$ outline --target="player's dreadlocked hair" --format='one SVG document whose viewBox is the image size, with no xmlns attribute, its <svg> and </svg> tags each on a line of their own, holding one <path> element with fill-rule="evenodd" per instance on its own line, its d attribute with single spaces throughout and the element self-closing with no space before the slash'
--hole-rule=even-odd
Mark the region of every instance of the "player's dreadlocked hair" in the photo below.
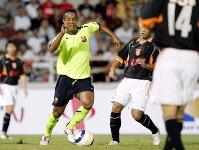
<svg viewBox="0 0 199 150">
<path fill-rule="evenodd" d="M 72 12 L 76 14 L 76 18 L 77 16 L 77 12 L 73 9 L 66 9 L 62 16 L 58 19 L 58 30 L 57 28 L 58 32 L 60 31 L 63 24 L 62 18 L 63 19 L 64 19 L 66 14 L 70 12 Z"/>
</svg>

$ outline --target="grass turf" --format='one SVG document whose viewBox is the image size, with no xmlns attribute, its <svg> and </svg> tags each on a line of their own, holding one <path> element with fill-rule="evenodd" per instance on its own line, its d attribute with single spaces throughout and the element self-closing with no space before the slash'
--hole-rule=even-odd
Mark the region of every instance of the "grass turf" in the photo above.
<svg viewBox="0 0 199 150">
<path fill-rule="evenodd" d="M 94 135 L 95 139 L 94 144 L 91 146 L 84 146 L 80 147 L 73 144 L 69 143 L 66 136 L 52 136 L 51 139 L 50 144 L 47 146 L 40 146 L 39 143 L 41 136 L 27 136 L 19 135 L 17 136 L 13 136 L 14 140 L 6 140 L 0 139 L 0 150 L 162 150 L 164 145 L 165 140 L 165 136 L 161 136 L 162 141 L 160 146 L 153 146 L 152 143 L 152 139 L 150 135 L 121 135 L 121 141 L 120 145 L 114 146 L 108 146 L 107 143 L 109 143 L 111 139 L 111 135 Z M 183 135 L 182 138 L 184 145 L 186 150 L 198 150 L 199 148 L 199 135 Z M 17 144 L 21 139 L 23 143 L 24 144 Z"/>
</svg>

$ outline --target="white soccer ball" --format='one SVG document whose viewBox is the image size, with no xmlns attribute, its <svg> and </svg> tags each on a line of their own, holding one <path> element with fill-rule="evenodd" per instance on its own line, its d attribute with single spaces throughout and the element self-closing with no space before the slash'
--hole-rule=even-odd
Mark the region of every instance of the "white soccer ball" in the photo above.
<svg viewBox="0 0 199 150">
<path fill-rule="evenodd" d="M 90 131 L 86 130 L 82 130 L 78 131 L 75 135 L 75 141 L 76 145 L 81 146 L 92 145 L 94 141 L 94 139 L 93 135 Z"/>
</svg>

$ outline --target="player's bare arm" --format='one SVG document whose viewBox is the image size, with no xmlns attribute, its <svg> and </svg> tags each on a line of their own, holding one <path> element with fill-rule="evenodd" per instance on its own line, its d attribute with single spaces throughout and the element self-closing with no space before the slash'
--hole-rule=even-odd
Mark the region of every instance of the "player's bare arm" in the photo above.
<svg viewBox="0 0 199 150">
<path fill-rule="evenodd" d="M 110 78 L 114 78 L 115 73 L 115 69 L 122 65 L 120 61 L 116 59 L 113 64 L 110 70 L 109 75 Z"/>
<path fill-rule="evenodd" d="M 120 43 L 120 39 L 110 30 L 106 27 L 102 25 L 100 25 L 100 31 L 105 33 L 112 37 L 114 43 L 115 43 L 117 48 L 119 49 L 121 45 Z"/>
<path fill-rule="evenodd" d="M 58 34 L 56 38 L 51 44 L 49 49 L 51 53 L 55 52 L 57 49 L 60 43 L 62 38 L 67 31 L 67 29 L 65 25 L 62 25 L 60 33 Z"/>
<path fill-rule="evenodd" d="M 23 85 L 25 97 L 26 96 L 28 95 L 27 90 L 26 77 L 25 76 L 21 78 L 22 85 Z"/>
<path fill-rule="evenodd" d="M 137 61 L 136 62 L 142 66 L 142 67 L 147 69 L 151 71 L 153 71 L 153 70 L 155 66 L 156 65 L 153 65 L 145 63 L 145 60 L 140 58 L 139 58 L 135 60 Z"/>
</svg>

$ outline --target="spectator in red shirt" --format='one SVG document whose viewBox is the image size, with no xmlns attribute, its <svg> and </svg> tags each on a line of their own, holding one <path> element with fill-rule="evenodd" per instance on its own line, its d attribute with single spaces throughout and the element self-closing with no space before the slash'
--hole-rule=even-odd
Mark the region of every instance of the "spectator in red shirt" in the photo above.
<svg viewBox="0 0 199 150">
<path fill-rule="evenodd" d="M 66 9 L 73 9 L 74 8 L 72 4 L 70 2 L 69 4 L 67 0 L 62 0 L 62 2 L 59 6 L 59 7 L 63 13 Z"/>
<path fill-rule="evenodd" d="M 51 1 L 53 0 L 46 0 L 46 2 L 44 2 L 41 6 L 41 7 L 43 11 L 44 16 L 47 18 L 49 18 L 53 16 L 54 14 L 54 8 L 58 5 L 53 2 Z"/>
<path fill-rule="evenodd" d="M 4 28 L 3 33 L 3 37 L 5 37 L 7 39 L 11 39 L 11 40 L 15 38 L 17 33 L 17 32 L 14 28 L 14 18 L 12 17 L 9 19 L 8 26 Z"/>
</svg>

